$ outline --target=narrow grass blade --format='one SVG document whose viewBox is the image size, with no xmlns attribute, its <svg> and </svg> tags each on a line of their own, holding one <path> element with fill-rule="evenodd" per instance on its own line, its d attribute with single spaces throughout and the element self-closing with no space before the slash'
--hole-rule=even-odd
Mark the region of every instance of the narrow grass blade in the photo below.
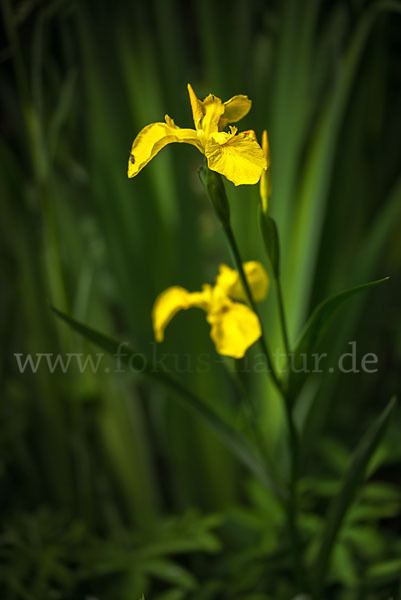
<svg viewBox="0 0 401 600">
<path fill-rule="evenodd" d="M 378 3 L 366 10 L 359 22 L 339 67 L 339 73 L 318 121 L 315 135 L 311 144 L 300 185 L 296 212 L 293 216 L 293 229 L 291 233 L 291 242 L 284 282 L 285 294 L 290 300 L 288 309 L 290 336 L 298 331 L 307 309 L 321 236 L 324 217 L 327 208 L 326 203 L 332 176 L 336 150 L 347 105 L 357 69 L 374 25 L 381 10 L 391 10 L 397 8 L 391 3 Z"/>
<path fill-rule="evenodd" d="M 369 462 L 380 443 L 396 404 L 396 399 L 392 398 L 377 420 L 368 430 L 360 441 L 353 456 L 349 469 L 345 476 L 340 492 L 334 499 L 330 507 L 325 529 L 313 571 L 316 575 L 313 600 L 320 600 L 330 562 L 331 555 L 341 527 L 347 512 L 354 500 L 359 486 L 365 475 Z"/>
</svg>

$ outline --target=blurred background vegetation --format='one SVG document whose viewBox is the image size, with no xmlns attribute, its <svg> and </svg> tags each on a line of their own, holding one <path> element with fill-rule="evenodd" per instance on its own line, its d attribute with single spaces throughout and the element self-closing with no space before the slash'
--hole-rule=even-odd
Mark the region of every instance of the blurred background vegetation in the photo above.
<svg viewBox="0 0 401 600">
<path fill-rule="evenodd" d="M 156 295 L 173 283 L 195 290 L 215 276 L 219 263 L 230 261 L 221 232 L 196 175 L 201 155 L 186 145 L 168 146 L 134 181 L 126 178 L 127 159 L 133 138 L 144 125 L 172 116 L 181 127 L 193 126 L 186 85 L 190 81 L 200 98 L 211 92 L 225 100 L 238 93 L 248 94 L 254 104 L 240 129 L 268 130 L 271 145 L 273 190 L 271 209 L 278 223 L 282 244 L 284 288 L 292 342 L 314 306 L 328 295 L 352 285 L 389 275 L 391 280 L 350 303 L 332 325 L 323 349 L 333 358 L 356 340 L 358 357 L 373 351 L 380 359 L 377 373 L 328 374 L 310 380 L 300 399 L 297 416 L 303 439 L 302 524 L 307 562 L 312 559 L 328 505 L 360 435 L 400 386 L 401 352 L 400 290 L 401 286 L 401 21 L 397 2 L 298 0 L 90 1 L 2 0 L 0 155 L 1 240 L 0 501 L 0 599 L 135 600 L 142 594 L 157 600 L 236 598 L 281 600 L 295 596 L 280 505 L 270 492 L 252 478 L 208 428 L 177 402 L 173 394 L 131 373 L 114 373 L 114 362 L 105 358 L 98 372 L 46 368 L 20 373 L 14 353 L 81 353 L 96 355 L 97 350 L 53 316 L 50 304 L 99 330 L 131 342 L 139 352 L 169 354 L 166 363 L 215 410 L 230 417 L 241 429 L 242 415 L 235 386 L 214 350 L 203 315 L 194 310 L 177 316 L 160 349 L 152 345 L 151 308 Z M 397 411 L 374 465 L 336 545 L 326 598 L 400 598 L 401 548 L 400 527 L 400 415 Z M 243 379 L 255 398 L 266 447 L 279 471 L 287 466 L 282 404 L 263 375 L 252 382 L 246 372 Z M 265 261 L 257 222 L 257 188 L 227 186 L 235 229 L 245 259 Z M 281 347 L 273 296 L 262 306 L 271 347 Z M 203 351 L 212 356 L 213 368 L 202 373 L 191 367 Z"/>
</svg>

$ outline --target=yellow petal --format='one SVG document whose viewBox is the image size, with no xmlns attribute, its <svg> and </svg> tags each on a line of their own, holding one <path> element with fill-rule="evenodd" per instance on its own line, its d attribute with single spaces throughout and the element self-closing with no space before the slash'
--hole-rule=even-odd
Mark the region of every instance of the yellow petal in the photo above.
<svg viewBox="0 0 401 600">
<path fill-rule="evenodd" d="M 201 122 L 201 128 L 204 132 L 207 137 L 213 133 L 218 132 L 220 119 L 224 112 L 224 105 L 220 99 L 212 94 L 210 94 L 203 100 L 202 104 L 204 113 L 204 116 Z"/>
<path fill-rule="evenodd" d="M 147 126 L 138 134 L 133 143 L 128 163 L 128 177 L 132 178 L 138 174 L 163 147 L 170 143 L 179 142 L 189 143 L 196 146 L 202 153 L 202 146 L 195 130 L 182 128 L 177 127 L 172 119 L 166 115 L 166 123 L 154 123 Z"/>
<path fill-rule="evenodd" d="M 209 312 L 207 319 L 212 326 L 210 335 L 219 354 L 235 358 L 239 358 L 243 357 L 246 351 L 261 335 L 261 329 L 259 320 L 253 311 L 243 304 L 227 301 L 225 307 L 217 312 Z"/>
<path fill-rule="evenodd" d="M 224 264 L 220 264 L 219 271 L 216 281 L 216 287 L 220 289 L 224 294 L 229 295 L 233 288 L 235 287 L 239 280 L 239 275 L 237 271 L 231 268 Z"/>
<path fill-rule="evenodd" d="M 271 164 L 270 159 L 270 150 L 268 138 L 267 130 L 263 130 L 262 137 L 262 148 L 266 158 L 267 162 L 267 169 L 269 169 Z"/>
<path fill-rule="evenodd" d="M 236 95 L 229 100 L 223 103 L 219 98 L 211 94 L 202 101 L 197 97 L 191 85 L 188 83 L 187 85 L 192 111 L 195 126 L 196 130 L 203 129 L 207 135 L 213 132 L 224 129 L 229 123 L 233 123 L 238 121 L 248 113 L 251 107 L 252 103 L 246 95 Z"/>
<path fill-rule="evenodd" d="M 202 130 L 206 135 L 210 135 L 210 133 L 218 131 L 218 126 L 221 115 L 224 113 L 225 108 L 221 100 L 212 94 L 209 94 L 202 102 L 198 99 L 191 85 L 187 84 L 191 105 L 195 128 L 198 130 Z"/>
<path fill-rule="evenodd" d="M 271 195 L 271 175 L 269 171 L 271 166 L 270 157 L 270 152 L 267 132 L 268 131 L 264 130 L 262 136 L 262 148 L 266 158 L 267 164 L 267 169 L 263 171 L 260 181 L 260 194 L 262 205 L 263 212 L 267 215 L 268 211 L 269 199 Z"/>
<path fill-rule="evenodd" d="M 188 82 L 187 86 L 191 105 L 194 123 L 197 130 L 201 128 L 200 125 L 202 119 L 204 115 L 204 111 L 202 103 L 197 97 L 191 85 Z"/>
<path fill-rule="evenodd" d="M 223 115 L 220 120 L 219 125 L 220 130 L 224 129 L 229 123 L 233 123 L 237 122 L 244 117 L 248 113 L 251 108 L 252 102 L 246 95 L 236 95 L 229 100 L 224 103 L 224 111 Z"/>
<path fill-rule="evenodd" d="M 210 286 L 204 286 L 203 291 L 192 293 L 181 287 L 174 286 L 167 289 L 159 295 L 154 304 L 152 314 L 153 327 L 156 341 L 161 342 L 164 338 L 164 331 L 166 327 L 179 310 L 185 310 L 191 307 L 198 307 L 208 311 L 209 306 L 210 290 Z"/>
<path fill-rule="evenodd" d="M 253 298 L 257 302 L 261 302 L 266 298 L 269 287 L 269 279 L 267 273 L 262 264 L 256 261 L 247 261 L 243 265 L 245 273 Z M 238 272 L 225 265 L 220 265 L 219 273 L 216 279 L 216 286 L 224 293 L 229 296 L 234 300 L 240 300 L 246 302 L 247 298 L 242 285 Z"/>
<path fill-rule="evenodd" d="M 256 261 L 249 261 L 243 264 L 244 269 L 248 284 L 250 288 L 253 298 L 257 302 L 261 302 L 266 298 L 269 287 L 269 279 L 267 273 L 262 264 Z M 246 296 L 241 282 L 238 275 L 237 281 L 231 289 L 229 295 L 235 300 L 239 300 L 246 301 Z"/>
<path fill-rule="evenodd" d="M 235 135 L 222 132 L 211 134 L 206 143 L 205 150 L 209 168 L 223 175 L 236 185 L 249 184 L 256 184 L 259 180 L 263 171 L 268 166 L 262 149 L 256 141 L 254 132 L 245 132 Z"/>
</svg>

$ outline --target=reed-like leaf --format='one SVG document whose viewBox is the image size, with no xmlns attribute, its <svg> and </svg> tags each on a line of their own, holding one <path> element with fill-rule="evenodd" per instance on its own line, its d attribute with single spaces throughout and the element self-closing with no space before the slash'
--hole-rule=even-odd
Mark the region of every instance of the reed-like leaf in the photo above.
<svg viewBox="0 0 401 600">
<path fill-rule="evenodd" d="M 333 549 L 343 522 L 348 510 L 352 505 L 359 487 L 365 475 L 370 460 L 381 442 L 392 414 L 396 405 L 396 399 L 392 398 L 379 417 L 363 436 L 356 449 L 345 477 L 340 491 L 335 497 L 330 507 L 313 572 L 315 576 L 313 600 L 320 600 L 327 574 Z"/>
</svg>

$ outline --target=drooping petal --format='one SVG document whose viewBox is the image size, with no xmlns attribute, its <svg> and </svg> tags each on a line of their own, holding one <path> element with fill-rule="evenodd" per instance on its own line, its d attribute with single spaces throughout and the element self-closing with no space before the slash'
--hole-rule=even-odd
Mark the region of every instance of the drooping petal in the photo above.
<svg viewBox="0 0 401 600">
<path fill-rule="evenodd" d="M 172 119 L 166 115 L 166 123 L 154 123 L 149 125 L 142 129 L 135 139 L 133 143 L 128 163 L 128 177 L 132 178 L 138 174 L 150 161 L 158 152 L 168 144 L 176 142 L 182 142 L 191 144 L 195 146 L 202 152 L 202 146 L 195 130 L 177 127 Z"/>
<path fill-rule="evenodd" d="M 261 329 L 259 320 L 255 313 L 245 305 L 239 303 L 227 301 L 225 308 L 215 312 L 209 312 L 207 319 L 211 326 L 211 337 L 219 354 L 236 358 L 242 358 L 247 350 L 261 335 Z"/>
<path fill-rule="evenodd" d="M 267 166 L 266 159 L 262 149 L 257 142 L 254 132 L 249 131 L 235 135 L 223 132 L 213 133 L 207 140 L 204 153 L 207 159 L 209 168 L 223 175 L 237 186 L 245 184 L 256 184 L 259 180 L 263 171 Z"/>
<path fill-rule="evenodd" d="M 262 264 L 256 261 L 248 261 L 243 264 L 244 269 L 247 281 L 251 291 L 253 298 L 256 302 L 261 302 L 266 298 L 269 287 L 269 278 L 267 273 Z M 239 277 L 239 275 L 235 283 L 229 292 L 230 297 L 236 300 L 246 301 L 246 295 Z"/>
<path fill-rule="evenodd" d="M 262 264 L 256 261 L 249 261 L 242 264 L 254 300 L 259 303 L 266 298 L 269 286 L 269 279 L 267 273 Z M 240 279 L 238 271 L 234 270 L 224 264 L 219 267 L 219 273 L 216 279 L 216 286 L 224 293 L 234 300 L 239 300 L 246 302 L 247 298 Z"/>
<path fill-rule="evenodd" d="M 162 294 L 159 295 L 154 304 L 152 314 L 153 327 L 156 341 L 161 342 L 164 338 L 164 330 L 176 313 L 181 310 L 187 308 L 189 292 L 183 288 L 178 286 L 167 288 Z"/>
<path fill-rule="evenodd" d="M 156 341 L 161 342 L 164 338 L 164 330 L 177 312 L 193 307 L 203 308 L 204 310 L 208 310 L 209 306 L 210 290 L 210 286 L 204 286 L 203 291 L 192 293 L 179 286 L 174 286 L 167 289 L 159 295 L 154 304 L 152 312 L 152 319 L 154 332 Z"/>
<path fill-rule="evenodd" d="M 228 124 L 237 122 L 245 116 L 249 112 L 251 108 L 252 102 L 246 95 L 236 95 L 229 100 L 224 103 L 224 112 L 220 120 L 219 125 L 220 130 L 224 129 Z"/>
</svg>

